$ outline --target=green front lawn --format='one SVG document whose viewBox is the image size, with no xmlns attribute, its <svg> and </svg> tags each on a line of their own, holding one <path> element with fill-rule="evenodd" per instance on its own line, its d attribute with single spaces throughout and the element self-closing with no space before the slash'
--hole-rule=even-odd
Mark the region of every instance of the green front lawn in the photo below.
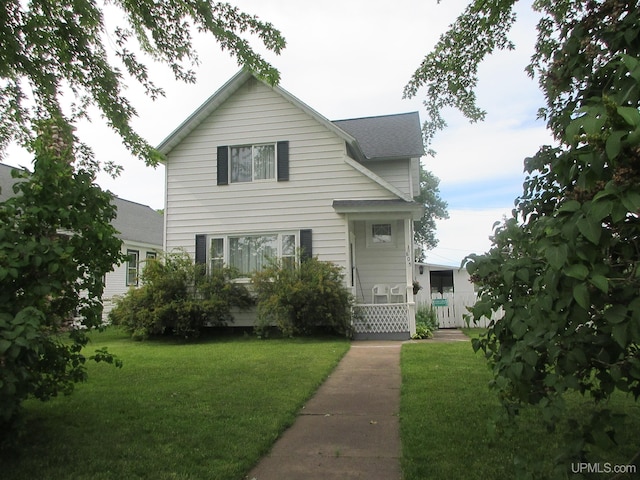
<svg viewBox="0 0 640 480">
<path fill-rule="evenodd" d="M 272 339 L 264 342 L 254 338 L 231 337 L 203 340 L 194 344 L 181 344 L 173 342 L 134 342 L 117 330 L 111 329 L 104 333 L 94 335 L 87 351 L 106 346 L 125 362 L 121 370 L 109 365 L 94 364 L 89 366 L 89 381 L 76 387 L 74 394 L 45 403 L 27 401 L 27 433 L 19 454 L 5 455 L 0 459 L 2 480 L 65 479 L 112 480 L 133 479 L 241 479 L 268 449 L 281 432 L 293 422 L 297 412 L 322 382 L 349 348 L 349 342 L 339 339 Z"/>
<path fill-rule="evenodd" d="M 402 466 L 405 480 L 434 480 L 463 478 L 467 480 L 509 480 L 515 478 L 516 471 L 514 462 L 517 457 L 537 461 L 543 470 L 551 468 L 559 447 L 564 440 L 561 432 L 550 434 L 533 411 L 524 411 L 518 433 L 511 437 L 492 429 L 493 420 L 501 410 L 495 392 L 489 391 L 487 387 L 491 374 L 482 355 L 473 353 L 470 342 L 453 343 L 419 343 L 403 345 L 402 354 L 401 433 L 403 449 Z M 640 405 L 634 403 L 632 398 L 620 395 L 611 402 L 611 407 L 629 414 L 630 425 L 619 446 L 611 451 L 602 453 L 602 469 L 605 462 L 615 465 L 626 465 L 640 449 Z M 586 406 L 581 397 L 576 396 L 566 399 L 573 412 Z M 567 478 L 583 478 L 572 474 L 571 465 L 566 465 Z M 620 479 L 639 478 L 640 470 L 636 476 L 621 476 Z M 607 478 L 612 477 L 600 474 L 588 478 Z M 465 332 L 472 337 L 478 333 L 474 330 Z M 540 477 L 549 478 L 548 471 Z"/>
</svg>

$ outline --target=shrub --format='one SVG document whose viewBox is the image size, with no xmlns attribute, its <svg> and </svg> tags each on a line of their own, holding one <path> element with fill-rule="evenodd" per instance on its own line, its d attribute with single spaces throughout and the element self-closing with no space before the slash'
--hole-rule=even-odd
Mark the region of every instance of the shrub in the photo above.
<svg viewBox="0 0 640 480">
<path fill-rule="evenodd" d="M 285 336 L 309 335 L 321 328 L 327 328 L 336 333 L 349 336 L 351 331 L 351 315 L 353 303 L 353 297 L 344 286 L 342 268 L 332 263 L 319 261 L 316 257 L 293 263 L 274 260 L 263 270 L 254 274 L 252 281 L 257 296 L 258 308 L 258 318 L 256 324 L 256 332 L 263 335 L 270 326 L 276 326 Z"/>
<path fill-rule="evenodd" d="M 234 282 L 235 275 L 232 269 L 217 270 L 210 275 L 205 274 L 201 265 L 196 265 L 186 253 L 166 254 L 162 260 L 148 260 L 142 274 L 142 286 L 137 289 L 132 289 L 121 299 L 110 313 L 109 318 L 112 323 L 123 326 L 136 340 L 143 340 L 152 335 L 169 333 L 186 338 L 193 338 L 198 336 L 204 326 L 221 326 L 233 321 L 231 310 L 234 306 L 245 308 L 252 304 L 251 296 L 245 286 Z"/>
<path fill-rule="evenodd" d="M 434 308 L 430 306 L 420 306 L 416 312 L 416 333 L 411 337 L 414 339 L 425 339 L 433 337 L 433 333 L 438 327 L 438 322 L 436 312 Z"/>
</svg>

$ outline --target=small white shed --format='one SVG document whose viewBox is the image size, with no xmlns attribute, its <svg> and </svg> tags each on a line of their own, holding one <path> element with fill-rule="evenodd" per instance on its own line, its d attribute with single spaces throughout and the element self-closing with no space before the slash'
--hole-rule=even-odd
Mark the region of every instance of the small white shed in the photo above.
<svg viewBox="0 0 640 480">
<path fill-rule="evenodd" d="M 424 263 L 415 263 L 414 279 L 419 283 L 421 288 L 416 295 L 416 303 L 418 309 L 430 306 L 436 309 L 440 328 L 458 328 L 467 326 L 465 315 L 469 314 L 466 307 L 474 305 L 476 298 L 476 294 L 468 272 L 464 268 Z"/>
</svg>

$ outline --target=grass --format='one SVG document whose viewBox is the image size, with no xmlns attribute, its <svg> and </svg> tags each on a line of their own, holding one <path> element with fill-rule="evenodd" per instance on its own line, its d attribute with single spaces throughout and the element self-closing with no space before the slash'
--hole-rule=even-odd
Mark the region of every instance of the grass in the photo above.
<svg viewBox="0 0 640 480">
<path fill-rule="evenodd" d="M 296 413 L 322 382 L 349 348 L 348 341 L 337 339 L 273 339 L 266 341 L 241 337 L 210 339 L 193 344 L 181 344 L 169 341 L 136 343 L 118 330 L 111 329 L 104 333 L 94 335 L 89 350 L 106 346 L 125 362 L 121 370 L 109 365 L 94 364 L 89 366 L 89 382 L 78 385 L 72 396 L 58 398 L 46 403 L 31 400 L 25 404 L 27 415 L 27 432 L 18 454 L 4 456 L 1 460 L 3 480 L 40 479 L 90 480 L 129 479 L 241 479 L 269 448 L 282 431 L 294 421 Z"/>
<path fill-rule="evenodd" d="M 563 442 L 562 432 L 549 433 L 533 411 L 523 411 L 518 433 L 510 437 L 493 429 L 493 420 L 502 411 L 495 394 L 487 388 L 491 375 L 481 354 L 475 354 L 469 343 L 419 343 L 403 345 L 402 352 L 401 433 L 403 449 L 402 466 L 405 480 L 442 479 L 462 478 L 466 480 L 515 479 L 517 459 L 535 462 L 544 470 L 551 469 L 559 448 Z M 627 435 L 614 450 L 602 453 L 602 461 L 617 465 L 626 465 L 640 448 L 640 406 L 622 395 L 611 402 L 611 407 L 629 414 Z M 573 412 L 586 408 L 582 399 L 578 396 L 566 399 Z M 581 478 L 571 474 L 571 465 L 566 465 L 568 478 Z M 478 330 L 466 330 L 467 335 L 477 336 Z M 609 478 L 601 475 L 593 478 Z"/>
</svg>

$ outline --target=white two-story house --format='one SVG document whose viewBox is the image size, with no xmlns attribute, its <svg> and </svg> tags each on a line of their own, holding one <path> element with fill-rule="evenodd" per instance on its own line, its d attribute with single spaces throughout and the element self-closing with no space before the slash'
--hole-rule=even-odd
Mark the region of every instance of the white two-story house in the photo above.
<svg viewBox="0 0 640 480">
<path fill-rule="evenodd" d="M 166 157 L 165 252 L 183 249 L 209 268 L 224 265 L 232 266 L 248 277 L 271 257 L 294 257 L 298 248 L 305 255 L 336 263 L 344 269 L 345 283 L 360 305 L 354 326 L 357 337 L 408 338 L 415 328 L 413 222 L 423 215 L 423 206 L 413 200 L 419 189 L 419 159 L 424 153 L 418 112 L 336 121 L 329 120 L 283 89 L 265 84 L 246 71 L 240 71 L 216 92 L 157 147 Z M 251 317 L 236 317 L 236 325 L 250 325 Z"/>
</svg>

